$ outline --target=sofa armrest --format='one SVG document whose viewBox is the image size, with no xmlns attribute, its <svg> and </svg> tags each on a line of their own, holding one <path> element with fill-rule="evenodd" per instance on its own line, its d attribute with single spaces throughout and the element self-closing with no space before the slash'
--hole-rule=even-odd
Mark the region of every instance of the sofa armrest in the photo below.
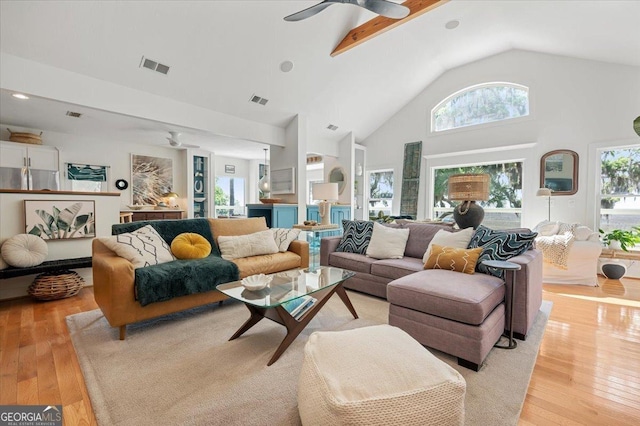
<svg viewBox="0 0 640 426">
<path fill-rule="evenodd" d="M 531 249 L 520 255 L 509 259 L 510 262 L 516 263 L 521 266 L 521 270 L 516 272 L 516 282 L 514 312 L 514 320 L 513 324 L 514 332 L 522 337 L 526 336 L 536 317 L 540 308 L 542 300 L 543 267 L 542 269 L 543 259 L 542 252 L 536 249 Z M 510 300 L 511 284 L 511 280 L 507 279 L 507 289 L 506 300 Z M 506 324 L 509 324 L 508 311 L 507 313 Z"/>
<path fill-rule="evenodd" d="M 342 236 L 335 236 L 331 237 L 325 237 L 321 239 L 320 252 L 320 265 L 325 266 L 329 266 L 329 255 L 334 252 L 335 252 L 341 240 Z"/>
<path fill-rule="evenodd" d="M 300 268 L 309 268 L 309 244 L 307 241 L 299 240 L 295 240 L 290 243 L 288 250 L 300 256 L 301 260 Z"/>
<path fill-rule="evenodd" d="M 111 326 L 119 326 L 133 321 L 135 317 L 133 313 L 127 311 L 131 303 L 135 303 L 135 274 L 133 265 L 128 260 L 118 256 L 96 238 L 92 242 L 92 267 L 94 295 L 96 302 L 103 312 Z"/>
</svg>

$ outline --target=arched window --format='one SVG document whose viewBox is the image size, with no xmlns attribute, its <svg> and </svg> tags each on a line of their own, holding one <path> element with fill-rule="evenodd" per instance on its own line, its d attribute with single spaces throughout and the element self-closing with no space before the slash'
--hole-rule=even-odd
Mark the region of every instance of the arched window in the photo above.
<svg viewBox="0 0 640 426">
<path fill-rule="evenodd" d="M 512 83 L 494 82 L 471 86 L 455 93 L 445 99 L 431 110 L 431 131 L 436 132 L 497 121 L 512 119 L 529 115 L 529 91 L 528 87 Z"/>
</svg>

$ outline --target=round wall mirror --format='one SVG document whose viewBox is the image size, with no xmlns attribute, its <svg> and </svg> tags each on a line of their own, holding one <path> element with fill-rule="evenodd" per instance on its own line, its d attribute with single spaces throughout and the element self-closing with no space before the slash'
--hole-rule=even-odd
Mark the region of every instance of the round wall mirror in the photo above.
<svg viewBox="0 0 640 426">
<path fill-rule="evenodd" d="M 540 170 L 540 188 L 550 188 L 553 196 L 560 195 L 572 195 L 576 193 L 578 189 L 578 154 L 570 150 L 554 150 L 543 155 L 541 159 Z"/>
<path fill-rule="evenodd" d="M 341 167 L 335 167 L 330 170 L 329 176 L 329 183 L 338 183 L 338 194 L 342 194 L 345 188 L 346 184 L 346 175 L 345 170 Z"/>
</svg>

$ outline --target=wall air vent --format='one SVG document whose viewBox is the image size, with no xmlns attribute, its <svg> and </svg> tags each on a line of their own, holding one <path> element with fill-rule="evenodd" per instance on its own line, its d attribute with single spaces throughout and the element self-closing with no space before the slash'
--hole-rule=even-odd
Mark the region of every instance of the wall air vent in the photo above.
<svg viewBox="0 0 640 426">
<path fill-rule="evenodd" d="M 327 129 L 334 131 L 338 129 L 338 126 L 332 125 L 334 124 L 329 124 L 327 127 Z"/>
<path fill-rule="evenodd" d="M 80 118 L 82 115 L 82 113 L 75 112 L 71 111 L 67 111 L 66 114 L 66 116 L 68 116 L 76 118 Z"/>
<path fill-rule="evenodd" d="M 265 105 L 267 104 L 268 100 L 268 99 L 263 98 L 253 94 L 250 99 L 250 102 L 256 103 L 264 106 Z"/>
<path fill-rule="evenodd" d="M 153 60 L 146 58 L 143 56 L 140 63 L 140 67 L 155 71 L 162 74 L 167 75 L 170 69 L 169 65 L 165 65 Z"/>
</svg>

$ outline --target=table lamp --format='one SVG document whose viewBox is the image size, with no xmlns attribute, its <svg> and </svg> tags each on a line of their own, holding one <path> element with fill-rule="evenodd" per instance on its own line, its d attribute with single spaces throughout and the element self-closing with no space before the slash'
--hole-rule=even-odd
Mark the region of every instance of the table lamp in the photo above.
<svg viewBox="0 0 640 426">
<path fill-rule="evenodd" d="M 167 199 L 167 206 L 171 208 L 176 207 L 176 199 L 180 197 L 179 196 L 178 194 L 172 191 L 166 192 L 168 193 L 163 194 L 163 198 Z"/>
<path fill-rule="evenodd" d="M 315 183 L 312 188 L 312 193 L 314 200 L 319 201 L 318 205 L 319 207 L 319 212 L 321 219 L 321 225 L 331 225 L 331 203 L 338 200 L 338 183 Z"/>
<path fill-rule="evenodd" d="M 448 196 L 449 200 L 463 201 L 459 205 L 454 208 L 453 216 L 460 229 L 471 227 L 475 229 L 481 224 L 484 217 L 484 211 L 481 206 L 476 204 L 477 200 L 485 201 L 489 199 L 489 190 L 490 174 L 459 174 L 455 175 L 451 175 L 448 180 Z"/>
</svg>

